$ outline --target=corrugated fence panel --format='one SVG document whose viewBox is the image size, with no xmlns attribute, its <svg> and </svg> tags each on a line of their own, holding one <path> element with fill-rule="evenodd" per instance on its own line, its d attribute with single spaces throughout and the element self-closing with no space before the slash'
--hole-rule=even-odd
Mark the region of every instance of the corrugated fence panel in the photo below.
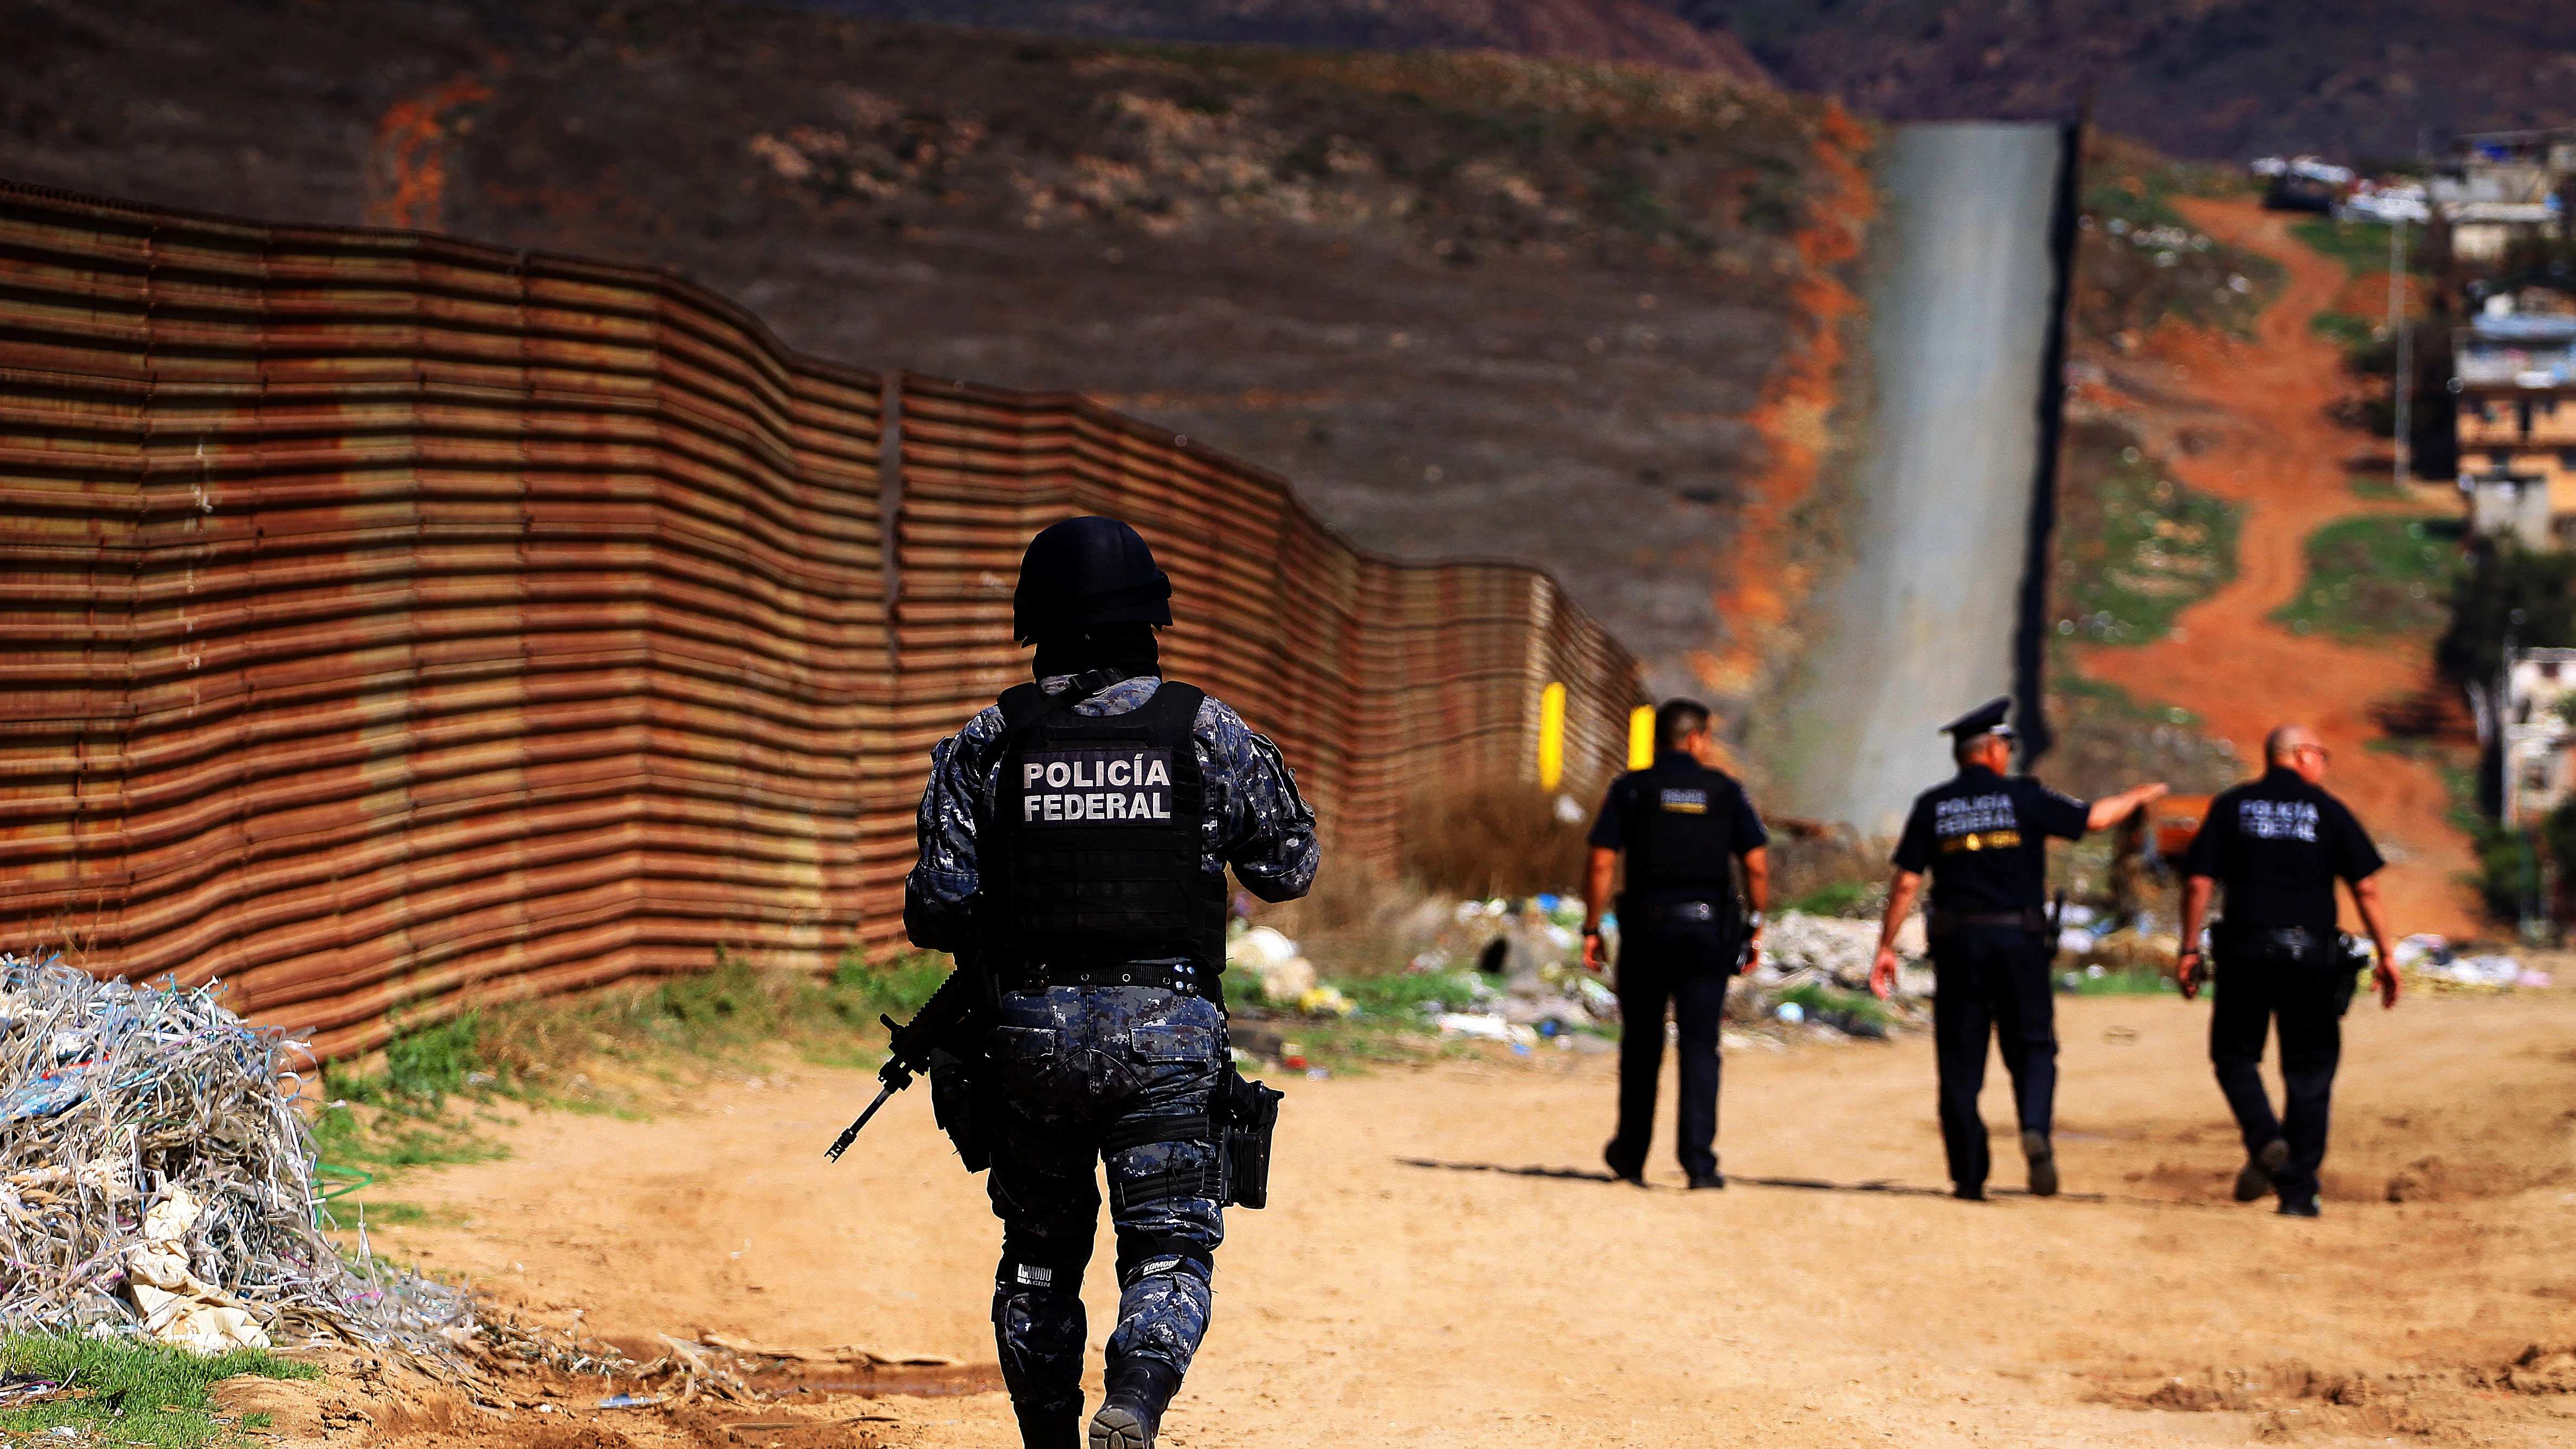
<svg viewBox="0 0 2576 1449">
<path fill-rule="evenodd" d="M 57 945 L 98 973 L 233 982 L 249 1014 L 312 1031 L 321 1054 L 349 1053 L 460 1004 L 706 967 L 718 945 L 807 970 L 900 938 L 900 886 L 930 746 L 1027 669 L 1010 637 L 1010 588 L 1028 536 L 1083 511 L 1127 517 L 1151 539 L 1179 594 L 1165 658 L 1279 740 L 1344 857 L 1391 864 L 1407 798 L 1433 781 L 1528 774 L 1543 684 L 1569 685 L 1568 788 L 1590 792 L 1620 766 L 1635 661 L 1533 568 L 1507 563 L 1412 564 L 1361 554 L 1320 524 L 1282 480 L 1078 399 L 871 374 L 788 353 L 740 309 L 664 274 L 410 234 L 252 225 L 0 185 L 0 942 Z"/>
</svg>

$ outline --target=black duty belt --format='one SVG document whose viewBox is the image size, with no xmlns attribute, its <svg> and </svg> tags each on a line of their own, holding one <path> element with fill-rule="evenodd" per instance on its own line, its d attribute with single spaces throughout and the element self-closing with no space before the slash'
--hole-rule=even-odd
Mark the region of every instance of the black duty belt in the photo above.
<svg viewBox="0 0 2576 1449">
<path fill-rule="evenodd" d="M 1711 902 L 1698 901 L 1651 904 L 1645 908 L 1648 919 L 1664 922 L 1711 922 L 1717 918 L 1716 907 Z"/>
<path fill-rule="evenodd" d="M 1031 969 L 1020 985 L 1023 990 L 1049 987 L 1100 988 L 1133 987 L 1166 989 L 1186 994 L 1213 998 L 1216 994 L 1216 973 L 1192 963 L 1132 963 L 1115 965 L 1085 966 L 1038 965 Z"/>
<path fill-rule="evenodd" d="M 2231 927 L 2222 922 L 2211 932 L 2215 940 L 2233 948 L 2277 950 L 2301 957 L 2322 951 L 2326 941 L 2321 933 L 2302 927 L 2267 927 L 2251 926 Z"/>
<path fill-rule="evenodd" d="M 1957 929 L 1973 927 L 1992 927 L 2017 929 L 2036 935 L 2045 935 L 2049 927 L 2048 915 L 2043 909 L 2031 908 L 2012 912 L 1988 912 L 1936 910 L 1930 911 L 1927 926 L 1928 935 L 1945 935 Z"/>
</svg>

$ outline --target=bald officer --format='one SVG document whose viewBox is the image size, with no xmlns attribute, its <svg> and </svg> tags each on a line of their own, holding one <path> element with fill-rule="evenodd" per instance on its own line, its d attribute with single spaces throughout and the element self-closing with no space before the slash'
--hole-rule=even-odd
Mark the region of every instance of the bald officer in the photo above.
<svg viewBox="0 0 2576 1449">
<path fill-rule="evenodd" d="M 2055 949 L 2045 908 L 2048 838 L 2074 839 L 2116 823 L 2167 791 L 2162 783 L 2142 785 L 2088 805 L 2024 777 L 2010 776 L 2014 732 L 2006 720 L 2011 700 L 2001 696 L 1942 727 L 1952 736 L 1958 775 L 1917 798 L 1898 847 L 1871 987 L 1883 998 L 1892 990 L 1897 964 L 1894 940 L 1929 872 L 1933 881 L 1927 927 L 1936 976 L 1934 1019 L 1941 1124 L 1955 1197 L 1982 1202 L 1990 1165 L 1988 1138 L 1978 1105 L 1991 1033 L 2012 1081 L 2032 1195 L 2052 1196 L 2059 1186 L 2051 1142 L 2056 1047 L 2049 968 Z"/>
<path fill-rule="evenodd" d="M 2186 884 L 2177 972 L 2186 1000 L 2196 996 L 2201 978 L 2200 930 L 2218 885 L 2225 886 L 2225 919 L 2211 930 L 2222 982 L 2213 1002 L 2210 1053 L 2221 1088 L 2240 1126 L 2248 1156 L 2234 1189 L 2239 1202 L 2277 1193 L 2283 1216 L 2318 1217 L 2318 1171 L 2326 1149 L 2332 1084 L 2340 1054 L 2340 1020 L 2356 985 L 2354 967 L 2337 936 L 2336 881 L 2343 881 L 2377 949 L 2375 984 L 2384 1008 L 2393 1008 L 2400 988 L 2374 875 L 2384 863 L 2364 829 L 2342 802 L 2321 788 L 2330 754 L 2309 729 L 2285 723 L 2266 738 L 2266 774 L 2215 797 L 2185 857 Z M 2266 1040 L 2277 1020 L 2285 1110 L 2276 1118 L 2260 1070 Z"/>
</svg>

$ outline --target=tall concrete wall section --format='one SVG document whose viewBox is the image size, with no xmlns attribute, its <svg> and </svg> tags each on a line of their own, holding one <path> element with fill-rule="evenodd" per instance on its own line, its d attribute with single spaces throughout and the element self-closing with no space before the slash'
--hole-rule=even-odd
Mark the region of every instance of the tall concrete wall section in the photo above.
<svg viewBox="0 0 2576 1449">
<path fill-rule="evenodd" d="M 1961 123 L 1902 126 L 1879 155 L 1889 212 L 1867 283 L 1877 404 L 1851 522 L 1850 572 L 1817 602 L 1827 627 L 1787 693 L 1774 768 L 1775 809 L 1893 834 L 1914 794 L 1952 772 L 1939 724 L 1979 701 L 2015 690 L 2014 638 L 2038 481 L 2045 357 L 2058 291 L 2049 238 L 2065 141 L 2056 124 Z"/>
<path fill-rule="evenodd" d="M 1542 688 L 1567 685 L 1566 787 L 1589 797 L 1623 762 L 1637 663 L 1537 569 L 1511 562 L 1405 563 L 1361 552 L 1321 525 L 1282 479 L 1078 398 L 870 373 L 787 352 L 751 315 L 666 274 L 405 233 L 253 225 L 0 185 L 0 948 L 56 949 L 97 974 L 231 983 L 234 1006 L 342 1054 L 465 1004 L 707 967 L 721 945 L 775 967 L 827 968 L 843 950 L 894 943 L 929 747 L 1028 669 L 1009 637 L 1011 580 L 1027 537 L 1054 519 L 1091 511 L 1126 517 L 1151 540 L 1177 588 L 1164 659 L 1276 737 L 1324 823 L 1336 870 L 1393 866 L 1409 796 L 1441 782 L 1535 774 Z"/>
</svg>

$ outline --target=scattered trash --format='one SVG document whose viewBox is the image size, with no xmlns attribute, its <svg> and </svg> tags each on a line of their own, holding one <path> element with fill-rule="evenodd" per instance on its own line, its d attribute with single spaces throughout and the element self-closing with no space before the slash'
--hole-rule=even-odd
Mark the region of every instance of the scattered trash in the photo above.
<svg viewBox="0 0 2576 1449">
<path fill-rule="evenodd" d="M 0 1410 L 52 1398 L 64 1386 L 59 1382 L 34 1375 L 13 1374 L 0 1377 Z"/>
<path fill-rule="evenodd" d="M 1763 940 L 1763 970 L 1784 974 L 1808 970 L 1819 972 L 1846 989 L 1866 989 L 1875 959 L 1880 926 L 1875 922 L 1783 910 L 1768 926 Z M 1895 944 L 1901 958 L 1919 962 L 1928 952 L 1919 915 L 1904 922 Z"/>
<path fill-rule="evenodd" d="M 1357 1007 L 1338 988 L 1320 985 L 1309 989 L 1295 998 L 1296 1008 L 1304 1014 L 1313 1017 L 1348 1018 L 1357 1013 Z"/>
<path fill-rule="evenodd" d="M 1434 1017 L 1433 1024 L 1444 1036 L 1457 1036 L 1500 1042 L 1524 1048 L 1537 1041 L 1536 1029 L 1528 1025 L 1511 1023 L 1499 1014 L 1444 1013 Z"/>
<path fill-rule="evenodd" d="M 1775 1013 L 1778 1019 L 1789 1024 L 1798 1024 L 1805 1020 L 1805 1009 L 1797 1002 L 1782 1002 L 1777 1007 Z"/>
<path fill-rule="evenodd" d="M 0 1330 L 153 1338 L 204 1353 L 316 1334 L 406 1354 L 436 1372 L 453 1369 L 458 1335 L 475 1328 L 464 1292 L 387 1268 L 360 1244 L 354 1263 L 344 1261 L 318 1223 L 312 1135 L 284 1089 L 290 1045 L 280 1031 L 252 1028 L 218 1003 L 216 987 L 155 989 L 96 979 L 59 964 L 0 954 L 0 1124 Z M 77 1080 L 79 1093 L 62 1101 L 64 1080 Z"/>
<path fill-rule="evenodd" d="M 1228 969 L 1248 970 L 1259 984 L 1262 997 L 1274 1002 L 1294 1002 L 1318 987 L 1317 969 L 1300 952 L 1296 944 L 1274 928 L 1255 926 L 1231 938 L 1227 946 Z"/>
<path fill-rule="evenodd" d="M 2490 953 L 2463 957 L 2455 951 L 2450 940 L 2438 934 L 2424 933 L 2405 937 L 2394 944 L 2393 959 L 2398 968 L 2440 983 L 2495 989 L 2547 989 L 2555 980 L 2549 972 L 2525 967 L 2516 957 Z"/>
<path fill-rule="evenodd" d="M 598 1402 L 597 1408 L 614 1410 L 647 1407 L 665 1402 L 665 1395 L 639 1395 L 631 1393 L 619 1393 Z"/>
<path fill-rule="evenodd" d="M 211 1357 L 240 1348 L 271 1347 L 270 1337 L 231 1296 L 199 1278 L 192 1269 L 187 1238 L 201 1216 L 201 1207 L 184 1187 L 171 1186 L 144 1217 L 141 1243 L 127 1250 L 128 1290 L 142 1315 L 144 1332 L 161 1342 Z"/>
</svg>

